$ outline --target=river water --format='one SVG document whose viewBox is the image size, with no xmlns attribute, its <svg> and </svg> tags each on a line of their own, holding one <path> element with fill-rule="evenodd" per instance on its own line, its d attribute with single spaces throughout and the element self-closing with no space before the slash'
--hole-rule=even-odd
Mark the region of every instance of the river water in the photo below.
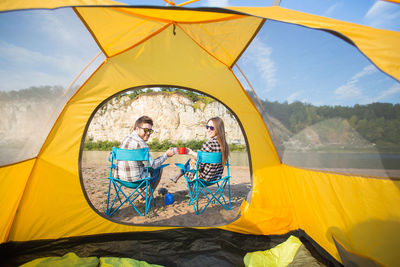
<svg viewBox="0 0 400 267">
<path fill-rule="evenodd" d="M 377 169 L 400 170 L 400 154 L 394 153 L 388 153 L 384 154 L 376 153 L 333 153 L 299 152 L 286 152 L 283 156 L 283 162 L 287 164 L 307 168 L 343 168 L 366 169 Z"/>
</svg>

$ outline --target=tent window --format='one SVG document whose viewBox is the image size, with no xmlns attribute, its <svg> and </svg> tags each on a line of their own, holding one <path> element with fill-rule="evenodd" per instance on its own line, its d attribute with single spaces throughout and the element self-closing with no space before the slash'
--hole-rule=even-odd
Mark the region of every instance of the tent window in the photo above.
<svg viewBox="0 0 400 267">
<path fill-rule="evenodd" d="M 43 10 L 4 12 L 0 14 L 0 77 L 1 81 L 0 88 L 0 139 L 0 165 L 10 164 L 36 157 L 56 120 L 66 102 L 76 91 L 79 87 L 102 60 L 100 57 L 73 83 L 74 79 L 99 51 L 95 43 L 86 29 L 70 8 L 63 8 L 51 11 Z"/>
<path fill-rule="evenodd" d="M 247 197 L 251 189 L 251 176 L 246 142 L 239 123 L 233 114 L 220 102 L 210 97 L 189 90 L 170 87 L 149 87 L 130 89 L 118 94 L 99 106 L 88 123 L 85 139 L 82 147 L 81 175 L 81 179 L 84 190 L 89 201 L 97 212 L 109 219 L 115 220 L 122 223 L 137 224 L 168 225 L 197 226 L 225 224 L 235 219 L 242 201 Z M 219 116 L 224 122 L 226 135 L 230 150 L 231 197 L 232 205 L 232 210 L 224 210 L 220 205 L 212 205 L 203 212 L 204 216 L 194 215 L 193 207 L 188 205 L 188 189 L 184 176 L 174 184 L 169 178 L 176 176 L 180 172 L 174 163 L 184 163 L 189 159 L 189 155 L 176 155 L 166 160 L 170 165 L 164 169 L 162 177 L 155 194 L 156 200 L 156 208 L 151 208 L 148 215 L 141 217 L 127 204 L 118 211 L 112 217 L 105 215 L 108 186 L 109 167 L 108 156 L 113 146 L 118 147 L 123 139 L 132 132 L 135 121 L 142 115 L 146 115 L 152 118 L 154 123 L 153 127 L 154 131 L 148 142 L 153 159 L 160 156 L 170 147 L 190 147 L 195 151 L 200 150 L 202 145 L 207 139 L 205 125 L 210 117 Z M 157 191 L 163 187 L 174 195 L 174 204 L 166 206 L 163 195 Z M 161 107 L 150 109 L 147 107 Z"/>
<path fill-rule="evenodd" d="M 268 128 L 282 162 L 292 166 L 351 174 L 385 177 L 400 177 L 400 83 L 379 70 L 363 55 L 355 47 L 335 36 L 325 32 L 273 21 L 267 21 L 254 41 L 245 52 L 238 63 L 262 101 L 262 108 L 244 78 L 240 78 L 243 85 L 248 91 L 263 117 Z M 235 70 L 237 76 L 241 77 L 240 71 Z"/>
</svg>

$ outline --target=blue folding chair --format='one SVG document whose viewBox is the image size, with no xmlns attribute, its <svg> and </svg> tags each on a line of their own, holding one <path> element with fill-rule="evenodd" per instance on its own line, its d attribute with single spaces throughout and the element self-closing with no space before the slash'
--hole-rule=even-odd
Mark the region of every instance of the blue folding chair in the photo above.
<svg viewBox="0 0 400 267">
<path fill-rule="evenodd" d="M 152 203 L 155 207 L 155 203 L 153 194 L 155 188 L 150 185 L 155 183 L 160 177 L 149 177 L 149 148 L 135 149 L 122 149 L 113 147 L 108 159 L 111 163 L 110 168 L 109 185 L 108 190 L 106 214 L 111 216 L 124 204 L 128 202 L 139 215 L 144 216 L 135 205 L 134 202 L 138 197 L 145 199 L 145 214 L 146 216 Z M 117 162 L 115 161 L 146 161 L 146 178 L 132 182 L 121 180 L 116 178 L 116 172 Z M 110 205 L 110 196 L 113 187 L 115 195 Z M 170 164 L 165 164 L 156 169 L 164 168 Z M 113 209 L 115 203 L 117 207 Z M 133 190 L 129 194 L 129 190 Z"/>
<path fill-rule="evenodd" d="M 207 207 L 212 203 L 219 203 L 225 210 L 231 210 L 230 178 L 229 167 L 230 165 L 228 160 L 226 164 L 227 172 L 227 176 L 223 177 L 213 181 L 207 181 L 199 178 L 199 164 L 204 163 L 222 163 L 222 152 L 208 152 L 198 151 L 197 156 L 196 169 L 191 170 L 183 164 L 175 163 L 184 173 L 190 172 L 195 173 L 195 177 L 192 181 L 184 174 L 188 187 L 189 193 L 190 198 L 189 205 L 193 205 L 194 210 L 197 215 L 199 214 L 199 198 L 203 195 L 208 200 L 206 204 L 200 212 L 201 215 Z M 216 184 L 217 189 L 213 192 L 209 187 Z"/>
</svg>

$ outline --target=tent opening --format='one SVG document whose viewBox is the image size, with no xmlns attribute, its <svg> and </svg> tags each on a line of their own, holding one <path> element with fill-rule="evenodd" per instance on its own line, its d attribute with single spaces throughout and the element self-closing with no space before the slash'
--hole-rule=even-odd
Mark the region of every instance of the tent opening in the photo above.
<svg viewBox="0 0 400 267">
<path fill-rule="evenodd" d="M 121 223 L 138 224 L 193 226 L 205 226 L 226 224 L 236 219 L 239 215 L 239 208 L 242 202 L 251 192 L 251 175 L 249 159 L 247 151 L 247 142 L 242 132 L 241 126 L 235 115 L 224 104 L 213 98 L 192 90 L 165 86 L 161 87 L 149 87 L 131 88 L 111 97 L 102 103 L 94 112 L 86 127 L 87 131 L 82 143 L 80 167 L 81 183 L 87 199 L 96 212 L 108 219 Z M 175 155 L 167 159 L 166 163 L 170 165 L 164 169 L 160 183 L 155 191 L 156 208 L 151 207 L 148 216 L 139 216 L 127 202 L 112 216 L 105 215 L 108 188 L 109 164 L 108 158 L 112 147 L 119 147 L 123 139 L 134 131 L 134 123 L 142 115 L 147 115 L 153 119 L 153 133 L 147 143 L 153 158 L 159 157 L 171 147 L 187 147 L 195 151 L 200 150 L 207 139 L 205 126 L 211 117 L 220 117 L 224 122 L 227 142 L 229 146 L 230 154 L 229 158 L 231 179 L 230 183 L 232 208 L 228 211 L 218 205 L 210 205 L 204 212 L 202 216 L 195 215 L 192 205 L 188 205 L 188 189 L 184 176 L 175 183 L 169 179 L 179 174 L 179 168 L 173 163 L 184 163 L 191 157 L 187 155 Z M 173 195 L 174 201 L 173 205 L 165 205 L 165 191 L 159 190 L 166 190 Z M 203 198 L 199 205 L 205 205 L 207 199 Z M 144 209 L 144 205 L 139 204 L 139 210 Z M 215 185 L 211 190 L 217 190 Z"/>
</svg>

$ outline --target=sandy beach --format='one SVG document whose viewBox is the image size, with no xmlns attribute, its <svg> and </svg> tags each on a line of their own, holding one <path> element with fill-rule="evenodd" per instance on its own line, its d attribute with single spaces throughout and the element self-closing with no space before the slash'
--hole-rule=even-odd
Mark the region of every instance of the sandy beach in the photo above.
<svg viewBox="0 0 400 267">
<path fill-rule="evenodd" d="M 188 205 L 189 201 L 187 185 L 183 176 L 177 183 L 173 183 L 169 178 L 177 174 L 179 170 L 176 166 L 172 164 L 164 168 L 163 175 L 154 195 L 156 203 L 156 207 L 151 207 L 147 216 L 140 216 L 132 207 L 125 203 L 112 217 L 105 215 L 108 186 L 108 178 L 109 173 L 108 164 L 100 163 L 84 163 L 82 166 L 82 176 L 87 195 L 94 208 L 101 214 L 115 221 L 132 224 L 139 224 L 169 226 L 211 226 L 222 225 L 232 221 L 237 217 L 240 206 L 242 202 L 247 196 L 251 189 L 250 172 L 247 166 L 230 166 L 231 182 L 231 200 L 232 210 L 226 210 L 220 205 L 210 204 L 202 215 L 195 215 L 193 207 Z M 173 194 L 174 200 L 173 204 L 166 205 L 164 196 L 158 193 L 159 188 L 166 188 L 168 192 Z M 205 204 L 206 199 L 203 197 L 200 202 L 202 208 Z M 139 210 L 144 211 L 144 204 L 138 204 Z"/>
</svg>

